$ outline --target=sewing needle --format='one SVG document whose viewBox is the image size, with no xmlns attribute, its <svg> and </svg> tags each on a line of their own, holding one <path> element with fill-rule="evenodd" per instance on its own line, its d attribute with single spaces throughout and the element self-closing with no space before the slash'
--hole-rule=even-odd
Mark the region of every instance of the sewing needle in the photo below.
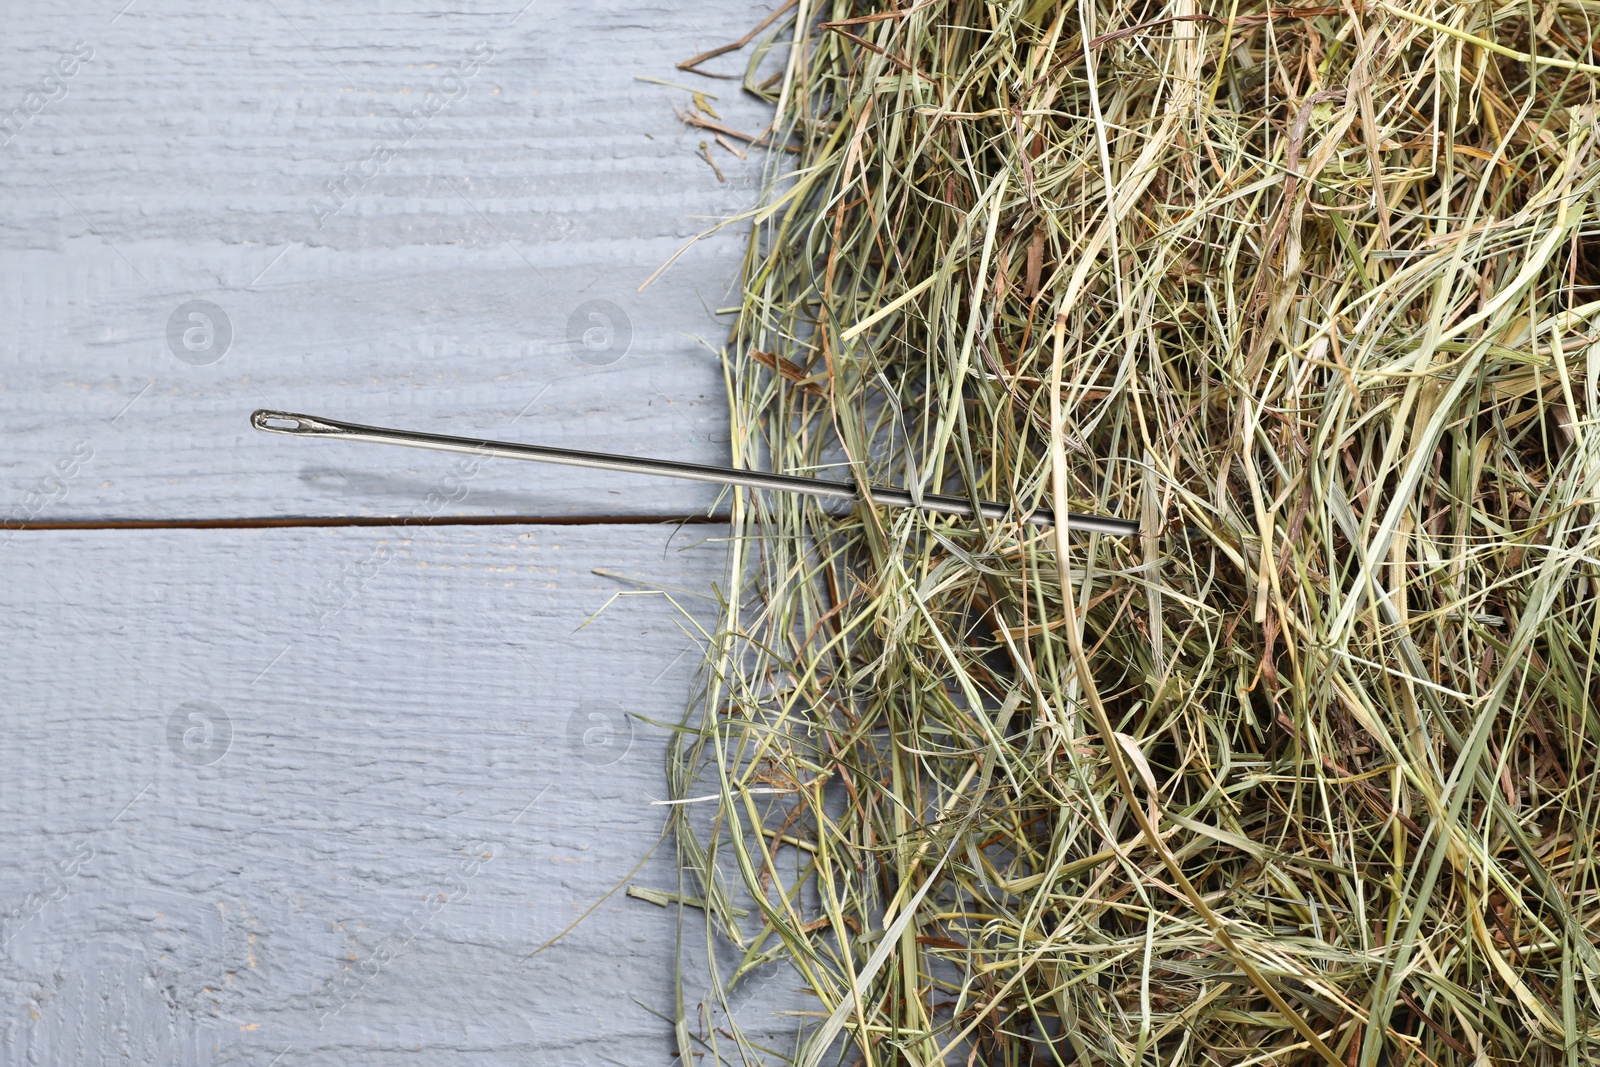
<svg viewBox="0 0 1600 1067">
<path fill-rule="evenodd" d="M 853 483 L 682 462 L 384 428 L 266 409 L 254 411 L 250 421 L 257 430 L 296 436 L 380 443 L 435 450 L 534 461 L 627 473 L 652 475 L 849 501 L 868 500 L 872 503 L 961 517 L 973 517 L 974 503 L 958 496 L 924 494 L 916 497 L 902 489 L 872 486 L 864 493 Z M 1067 529 L 1121 537 L 1138 535 L 1139 523 L 1128 519 L 1068 512 L 1066 521 Z M 984 517 L 1001 521 L 1013 516 L 1011 507 L 997 502 L 982 501 L 975 506 Z M 1053 526 L 1057 520 L 1052 509 L 1041 508 L 1019 518 L 1035 526 Z"/>
</svg>

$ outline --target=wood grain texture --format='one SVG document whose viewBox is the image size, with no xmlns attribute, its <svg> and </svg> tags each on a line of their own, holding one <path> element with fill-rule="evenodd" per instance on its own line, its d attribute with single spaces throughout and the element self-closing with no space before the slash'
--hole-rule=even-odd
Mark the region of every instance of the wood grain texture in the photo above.
<svg viewBox="0 0 1600 1067">
<path fill-rule="evenodd" d="M 0 276 L 0 521 L 412 514 L 450 469 L 450 458 L 372 446 L 319 447 L 253 433 L 245 417 L 261 405 L 434 432 L 485 435 L 708 462 L 725 459 L 724 388 L 715 350 L 726 332 L 711 310 L 727 303 L 743 242 L 731 231 L 696 245 L 655 288 L 634 288 L 695 233 L 754 202 L 762 152 L 742 161 L 712 144 L 725 184 L 698 155 L 702 132 L 684 129 L 674 114 L 691 96 L 634 76 L 693 82 L 720 94 L 711 104 L 731 127 L 761 130 L 766 109 L 722 83 L 674 71 L 674 62 L 745 33 L 772 5 L 741 0 L 423 5 L 320 5 L 284 0 L 220 7 L 200 1 L 19 6 L 0 41 Z M 450 505 L 463 514 L 679 514 L 708 506 L 717 491 L 690 483 L 653 483 L 520 464 Z M 198 320 L 179 317 L 180 359 L 168 333 L 173 314 L 194 299 L 220 307 L 232 340 L 219 360 L 219 328 L 182 337 Z M 580 313 L 597 353 L 571 342 L 572 317 L 595 299 L 611 302 L 632 339 L 621 358 L 621 334 Z M 743 58 L 729 55 L 712 66 L 739 72 Z"/>
<path fill-rule="evenodd" d="M 7 664 L 2 681 L 9 767 L 0 780 L 0 820 L 7 846 L 0 867 L 0 1063 L 341 1064 L 669 1063 L 671 1028 L 640 1005 L 671 1013 L 673 913 L 617 894 L 557 946 L 526 957 L 624 878 L 660 835 L 664 730 L 632 716 L 677 722 L 698 663 L 693 626 L 714 616 L 710 594 L 724 567 L 723 527 L 492 528 L 399 532 L 368 529 L 24 532 L 0 553 L 6 578 Z M 771 973 L 743 1018 L 759 1032 L 775 1025 L 762 1005 L 792 998 L 793 977 Z M 676 888 L 670 843 L 651 857 L 633 883 Z M 318 621 L 327 588 L 362 573 L 340 610 Z"/>
</svg>

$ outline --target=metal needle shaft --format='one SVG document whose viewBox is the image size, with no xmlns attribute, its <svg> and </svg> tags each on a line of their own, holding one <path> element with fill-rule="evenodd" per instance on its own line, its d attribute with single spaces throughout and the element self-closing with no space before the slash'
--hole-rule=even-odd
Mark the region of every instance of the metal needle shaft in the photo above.
<svg viewBox="0 0 1600 1067">
<path fill-rule="evenodd" d="M 873 486 L 862 492 L 856 484 L 699 464 L 598 453 L 543 446 L 390 429 L 265 409 L 255 411 L 250 419 L 257 430 L 288 435 L 363 441 L 451 452 L 484 455 L 630 473 L 669 477 L 849 501 L 864 500 L 883 505 L 916 508 L 935 513 L 972 518 L 975 506 L 967 499 L 944 495 L 913 496 L 905 490 Z M 1066 522 L 1068 529 L 1130 537 L 1140 532 L 1137 521 L 1068 512 Z M 984 517 L 1003 521 L 1012 515 L 1012 509 L 1001 503 L 985 501 L 976 506 Z M 1042 508 L 1020 518 L 1037 526 L 1053 526 L 1057 520 L 1053 510 Z"/>
</svg>

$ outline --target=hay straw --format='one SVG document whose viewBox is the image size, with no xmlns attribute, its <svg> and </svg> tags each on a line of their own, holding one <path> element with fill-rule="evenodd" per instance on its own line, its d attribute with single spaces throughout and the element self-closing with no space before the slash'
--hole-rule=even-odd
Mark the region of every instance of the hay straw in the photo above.
<svg viewBox="0 0 1600 1067">
<path fill-rule="evenodd" d="M 1591 1 L 1272 8 L 1258 1 L 800 3 L 758 41 L 745 86 L 777 107 L 769 191 L 753 227 L 727 369 L 736 462 L 798 474 L 837 466 L 857 481 L 1139 517 L 1149 536 L 1118 542 L 866 507 L 842 518 L 797 499 L 736 497 L 728 601 L 708 656 L 701 717 L 674 739 L 669 775 L 683 884 L 668 899 L 704 919 L 713 995 L 698 1009 L 680 993 L 676 1022 L 682 1062 L 775 1062 L 727 1011 L 748 978 L 784 964 L 810 1000 L 802 1044 L 781 1056 L 803 1064 L 1570 1064 L 1600 1057 L 1596 778 L 1600 577 L 1600 251 Z M 781 78 L 764 78 L 781 44 L 794 37 Z"/>
</svg>

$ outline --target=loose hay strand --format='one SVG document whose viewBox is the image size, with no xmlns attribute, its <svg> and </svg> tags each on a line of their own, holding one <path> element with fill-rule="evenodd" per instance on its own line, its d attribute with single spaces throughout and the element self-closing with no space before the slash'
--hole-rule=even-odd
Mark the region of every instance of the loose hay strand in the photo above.
<svg viewBox="0 0 1600 1067">
<path fill-rule="evenodd" d="M 734 493 L 731 572 L 695 718 L 672 738 L 669 774 L 684 924 L 703 921 L 712 988 L 699 1009 L 680 992 L 679 1055 L 748 1063 L 1387 1064 L 1590 1063 L 1600 1051 L 1596 803 L 1600 628 L 1600 232 L 1591 2 L 1270 5 L 1254 0 L 1076 0 L 1074 4 L 799 0 L 758 43 L 744 86 L 775 104 L 768 188 L 753 224 L 725 367 L 737 464 L 1140 519 L 1146 536 L 1121 542 L 864 506 L 843 517 L 805 501 Z M 738 1012 L 744 989 L 778 968 L 811 999 L 799 1047 L 764 1048 L 765 1023 Z M 791 41 L 779 75 L 768 78 L 779 32 Z"/>
</svg>

